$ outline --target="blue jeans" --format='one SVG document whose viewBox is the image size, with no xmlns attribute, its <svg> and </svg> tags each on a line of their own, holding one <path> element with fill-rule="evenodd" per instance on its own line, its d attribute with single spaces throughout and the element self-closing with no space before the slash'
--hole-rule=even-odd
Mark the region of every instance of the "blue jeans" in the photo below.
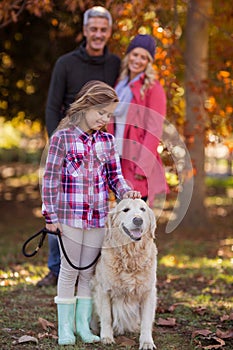
<svg viewBox="0 0 233 350">
<path fill-rule="evenodd" d="M 58 276 L 60 268 L 60 252 L 58 243 L 57 236 L 52 234 L 48 234 L 49 256 L 48 254 L 48 268 L 57 276 Z"/>
</svg>

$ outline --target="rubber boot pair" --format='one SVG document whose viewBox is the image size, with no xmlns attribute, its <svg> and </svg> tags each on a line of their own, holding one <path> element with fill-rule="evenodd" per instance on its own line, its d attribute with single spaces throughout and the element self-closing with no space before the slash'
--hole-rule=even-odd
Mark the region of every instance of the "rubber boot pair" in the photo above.
<svg viewBox="0 0 233 350">
<path fill-rule="evenodd" d="M 76 340 L 75 335 L 75 329 L 76 327 L 76 332 L 81 338 L 84 343 L 91 343 L 100 341 L 99 337 L 91 333 L 89 325 L 91 319 L 92 311 L 92 298 L 78 298 L 76 303 L 76 298 L 65 299 L 56 297 L 54 300 L 57 305 L 58 317 L 58 345 L 74 345 Z"/>
</svg>

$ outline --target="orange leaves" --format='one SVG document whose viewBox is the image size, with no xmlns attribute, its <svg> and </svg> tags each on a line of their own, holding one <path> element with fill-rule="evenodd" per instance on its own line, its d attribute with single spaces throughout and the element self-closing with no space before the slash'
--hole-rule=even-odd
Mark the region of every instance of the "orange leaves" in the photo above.
<svg viewBox="0 0 233 350">
<path fill-rule="evenodd" d="M 205 108 L 210 111 L 213 111 L 216 107 L 217 105 L 216 100 L 214 96 L 210 96 L 205 102 Z"/>
<path fill-rule="evenodd" d="M 122 12 L 122 15 L 125 16 L 130 15 L 132 11 L 132 4 L 128 3 L 126 4 L 125 5 L 125 6 Z"/>
<path fill-rule="evenodd" d="M 51 0 L 39 0 L 35 1 L 31 0 L 28 0 L 26 6 L 27 10 L 31 13 L 38 17 L 40 17 L 45 13 L 47 13 L 52 12 L 53 6 L 53 1 Z"/>
<path fill-rule="evenodd" d="M 217 75 L 219 79 L 226 78 L 230 77 L 230 73 L 227 71 L 222 70 L 218 72 Z"/>
<path fill-rule="evenodd" d="M 1 23 L 0 27 L 3 27 L 7 25 L 12 22 L 17 22 L 18 15 L 23 11 L 25 4 L 24 6 L 24 1 L 20 0 L 2 0 L 0 3 L 0 23 Z"/>
<path fill-rule="evenodd" d="M 233 112 L 233 107 L 229 105 L 227 105 L 226 108 L 226 113 L 228 114 L 232 114 Z"/>
<path fill-rule="evenodd" d="M 227 140 L 224 142 L 224 145 L 226 145 L 230 153 L 232 153 L 233 151 L 233 140 L 231 139 Z"/>
<path fill-rule="evenodd" d="M 24 11 L 25 7 L 28 11 L 36 16 L 40 17 L 45 13 L 51 12 L 53 8 L 53 1 L 51 0 L 39 0 L 35 1 L 31 0 L 23 1 L 25 0 L 2 0 L 0 4 L 0 27 L 3 27 L 8 25 L 9 23 L 18 21 L 20 14 Z"/>
<path fill-rule="evenodd" d="M 65 0 L 65 3 L 68 9 L 73 13 L 75 13 L 76 10 L 77 12 L 77 8 L 80 7 L 80 8 L 84 13 L 85 9 L 85 4 L 83 0 L 78 0 L 80 1 L 74 0 Z"/>
<path fill-rule="evenodd" d="M 217 74 L 217 78 L 218 80 L 223 82 L 225 90 L 232 90 L 233 86 L 233 78 L 232 80 L 231 75 L 229 71 L 224 70 L 220 70 Z"/>
<path fill-rule="evenodd" d="M 176 37 L 175 33 L 172 32 L 171 28 L 167 27 L 164 28 L 160 25 L 159 24 L 158 20 L 153 24 L 153 28 L 152 32 L 154 36 L 162 42 L 163 46 L 164 47 L 168 47 L 174 43 L 176 39 Z"/>
</svg>

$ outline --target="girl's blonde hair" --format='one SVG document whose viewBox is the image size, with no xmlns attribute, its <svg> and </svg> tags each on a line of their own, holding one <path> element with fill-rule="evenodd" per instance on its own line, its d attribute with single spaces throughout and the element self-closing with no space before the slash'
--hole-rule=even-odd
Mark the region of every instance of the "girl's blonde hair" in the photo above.
<svg viewBox="0 0 233 350">
<path fill-rule="evenodd" d="M 155 71 L 152 64 L 153 64 L 153 60 L 148 51 L 148 58 L 149 60 L 146 68 L 144 74 L 145 72 L 145 77 L 144 82 L 141 88 L 140 93 L 141 97 L 144 98 L 145 93 L 148 88 L 154 83 L 155 79 L 156 72 Z M 119 76 L 119 80 L 123 80 L 124 78 L 129 76 L 130 72 L 128 66 L 129 57 L 131 50 L 124 58 L 122 61 L 120 77 Z"/>
<path fill-rule="evenodd" d="M 86 110 L 90 108 L 96 108 L 113 103 L 119 102 L 117 95 L 115 91 L 112 87 L 105 83 L 97 80 L 93 80 L 86 83 L 79 92 L 76 96 L 75 100 L 70 106 L 67 112 L 66 117 L 62 119 L 57 129 L 58 130 L 68 128 L 74 125 L 78 126 L 81 120 L 85 115 Z"/>
</svg>

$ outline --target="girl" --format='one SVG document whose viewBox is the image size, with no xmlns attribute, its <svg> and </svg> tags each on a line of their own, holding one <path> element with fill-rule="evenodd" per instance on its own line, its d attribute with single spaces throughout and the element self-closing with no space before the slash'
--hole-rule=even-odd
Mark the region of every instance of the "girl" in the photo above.
<svg viewBox="0 0 233 350">
<path fill-rule="evenodd" d="M 51 231 L 60 230 L 65 249 L 71 261 L 77 266 L 87 266 L 95 259 L 101 248 L 104 236 L 105 219 L 108 211 L 108 200 L 109 188 L 115 193 L 118 198 L 140 198 L 140 193 L 132 190 L 126 183 L 122 175 L 119 158 L 115 148 L 114 137 L 110 134 L 103 131 L 103 127 L 108 123 L 118 99 L 114 89 L 101 81 L 90 81 L 79 92 L 75 101 L 71 104 L 66 117 L 61 122 L 56 131 L 51 138 L 43 179 L 42 188 L 43 214 L 46 221 L 46 228 Z M 61 250 L 61 264 L 55 301 L 58 313 L 58 341 L 59 345 L 75 344 L 75 331 L 85 343 L 99 342 L 99 337 L 91 333 L 89 326 L 92 310 L 91 293 L 89 283 L 94 271 L 94 266 L 84 270 L 75 270 L 69 265 Z M 78 276 L 77 295 L 75 297 L 75 285 Z"/>
</svg>

